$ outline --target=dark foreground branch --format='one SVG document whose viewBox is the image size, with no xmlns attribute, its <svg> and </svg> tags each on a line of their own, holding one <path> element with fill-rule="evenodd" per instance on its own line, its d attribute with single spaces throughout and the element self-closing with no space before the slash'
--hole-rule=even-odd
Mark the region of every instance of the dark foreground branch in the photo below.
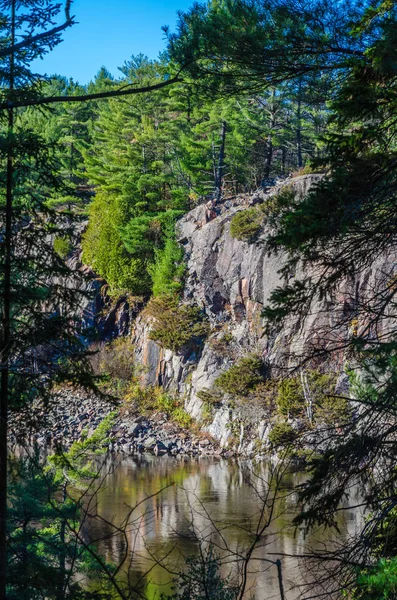
<svg viewBox="0 0 397 600">
<path fill-rule="evenodd" d="M 98 100 L 116 97 L 126 96 L 135 94 L 152 92 L 174 84 L 183 81 L 178 75 L 170 79 L 166 80 L 159 83 L 142 87 L 114 90 L 91 94 L 87 94 L 72 96 L 53 96 L 40 98 L 28 99 L 13 101 L 8 100 L 5 102 L 0 103 L 0 110 L 4 110 L 12 108 L 19 108 L 33 106 L 45 105 L 59 103 L 82 102 L 94 100 Z"/>
</svg>

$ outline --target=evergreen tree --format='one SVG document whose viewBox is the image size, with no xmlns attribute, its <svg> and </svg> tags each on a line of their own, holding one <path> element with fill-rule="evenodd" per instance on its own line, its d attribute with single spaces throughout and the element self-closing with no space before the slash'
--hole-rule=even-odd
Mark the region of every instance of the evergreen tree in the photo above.
<svg viewBox="0 0 397 600">
<path fill-rule="evenodd" d="M 176 33 L 170 33 L 169 29 L 165 28 L 169 43 L 168 50 L 171 61 L 180 67 L 184 76 L 199 81 L 201 87 L 211 93 L 219 89 L 226 93 L 248 90 L 252 93 L 260 93 L 264 87 L 275 86 L 283 82 L 326 72 L 334 73 L 335 89 L 339 80 L 353 60 L 362 58 L 371 41 L 371 35 L 364 34 L 358 38 L 351 36 L 351 25 L 361 17 L 366 3 L 354 0 L 336 3 L 331 0 L 252 0 L 225 0 L 221 2 L 211 2 L 206 5 L 194 4 L 190 10 L 180 14 Z"/>
<path fill-rule="evenodd" d="M 280 203 L 272 217 L 275 233 L 267 239 L 270 250 L 285 249 L 290 257 L 283 272 L 287 276 L 305 272 L 294 281 L 289 280 L 273 293 L 271 304 L 265 311 L 269 321 L 269 330 L 282 323 L 288 314 L 303 320 L 323 301 L 333 306 L 342 289 L 349 290 L 355 281 L 356 289 L 345 295 L 345 306 L 330 328 L 322 331 L 324 345 L 300 360 L 326 359 L 330 353 L 344 352 L 356 373 L 350 376 L 352 397 L 361 405 L 354 420 L 346 427 L 345 436 L 330 435 L 327 450 L 311 462 L 311 475 L 300 494 L 303 510 L 297 522 L 310 525 L 333 524 L 341 502 L 353 485 L 361 485 L 365 505 L 371 509 L 371 517 L 356 542 L 339 550 L 346 584 L 355 584 L 358 571 L 359 597 L 367 597 L 365 590 L 375 592 L 386 582 L 385 573 L 389 573 L 390 588 L 384 587 L 384 598 L 394 597 L 396 530 L 393 514 L 397 496 L 396 473 L 394 467 L 397 451 L 395 439 L 396 419 L 396 332 L 395 265 L 393 260 L 377 272 L 376 288 L 363 290 L 357 284 L 382 257 L 394 256 L 396 251 L 396 186 L 395 99 L 390 92 L 395 86 L 397 12 L 394 3 L 380 2 L 372 4 L 351 30 L 356 43 L 370 39 L 372 43 L 363 57 L 355 58 L 332 104 L 333 116 L 325 140 L 325 158 L 317 165 L 327 170 L 324 179 L 300 202 Z"/>
<path fill-rule="evenodd" d="M 159 213 L 185 208 L 187 199 L 186 188 L 175 170 L 174 152 L 176 131 L 174 119 L 167 110 L 167 93 L 162 91 L 145 99 L 137 97 L 123 104 L 113 101 L 101 106 L 93 135 L 93 145 L 84 152 L 88 179 L 95 187 L 96 195 L 90 210 L 90 223 L 83 242 L 84 259 L 103 276 L 114 290 L 127 290 L 138 295 L 149 293 L 151 284 L 147 266 L 151 261 L 156 244 L 154 229 L 149 230 L 154 217 Z M 128 81 L 138 80 L 143 83 L 148 77 L 157 77 L 163 68 L 160 63 L 153 63 L 140 56 L 126 63 L 122 69 Z M 132 242 L 123 245 L 122 233 L 132 220 L 129 230 L 143 228 L 147 234 L 147 242 L 141 252 Z M 155 241 L 150 251 L 146 254 L 152 233 Z"/>
</svg>

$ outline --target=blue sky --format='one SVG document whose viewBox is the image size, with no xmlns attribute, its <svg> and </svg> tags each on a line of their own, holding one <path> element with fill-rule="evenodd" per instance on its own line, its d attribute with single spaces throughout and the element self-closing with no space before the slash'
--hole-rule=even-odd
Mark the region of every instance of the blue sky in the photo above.
<svg viewBox="0 0 397 600">
<path fill-rule="evenodd" d="M 112 0 L 73 0 L 72 11 L 79 23 L 63 33 L 64 41 L 42 60 L 36 62 L 32 65 L 37 72 L 51 74 L 58 74 L 70 77 L 82 84 L 86 83 L 94 77 L 102 65 L 106 66 L 114 75 L 118 75 L 117 67 L 122 65 L 132 54 L 142 53 L 154 59 L 165 48 L 164 36 L 161 27 L 168 24 L 174 30 L 178 10 L 186 10 L 193 4 L 193 0 Z"/>
</svg>

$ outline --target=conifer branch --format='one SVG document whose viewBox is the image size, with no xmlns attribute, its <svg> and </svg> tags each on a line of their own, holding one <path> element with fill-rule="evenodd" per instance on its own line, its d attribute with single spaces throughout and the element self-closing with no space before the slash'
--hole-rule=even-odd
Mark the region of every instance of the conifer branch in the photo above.
<svg viewBox="0 0 397 600">
<path fill-rule="evenodd" d="M 28 99 L 13 102 L 9 100 L 5 102 L 0 103 L 0 110 L 25 107 L 60 103 L 81 102 L 125 96 L 142 93 L 148 93 L 171 85 L 183 81 L 178 75 L 172 78 L 159 83 L 137 88 L 120 89 L 97 93 L 72 96 L 53 96 L 40 98 Z"/>
<path fill-rule="evenodd" d="M 3 58 L 12 54 L 24 48 L 40 42 L 44 41 L 48 38 L 52 38 L 71 26 L 75 24 L 74 16 L 70 17 L 71 0 L 67 0 L 65 7 L 65 17 L 66 19 L 64 23 L 49 30 L 33 36 L 27 36 L 20 42 L 1 49 L 0 50 L 0 58 Z"/>
</svg>

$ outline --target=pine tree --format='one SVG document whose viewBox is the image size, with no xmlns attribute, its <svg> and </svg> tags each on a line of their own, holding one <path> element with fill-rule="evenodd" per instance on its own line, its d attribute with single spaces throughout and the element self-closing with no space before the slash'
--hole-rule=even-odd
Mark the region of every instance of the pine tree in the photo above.
<svg viewBox="0 0 397 600">
<path fill-rule="evenodd" d="M 385 581 L 385 573 L 389 573 L 390 588 L 384 587 L 384 598 L 393 597 L 394 592 L 396 532 L 394 514 L 397 495 L 396 471 L 393 466 L 397 455 L 395 438 L 396 422 L 396 274 L 394 261 L 384 260 L 396 254 L 396 219 L 397 185 L 395 127 L 395 98 L 389 91 L 395 88 L 397 12 L 394 3 L 380 2 L 373 4 L 351 30 L 356 42 L 371 39 L 371 45 L 364 56 L 353 61 L 331 105 L 332 117 L 325 139 L 325 157 L 317 163 L 327 172 L 322 180 L 301 202 L 279 205 L 272 217 L 275 232 L 268 240 L 268 247 L 273 250 L 285 249 L 289 258 L 284 270 L 286 277 L 300 273 L 295 281 L 289 280 L 273 293 L 271 304 L 266 310 L 270 330 L 282 323 L 288 314 L 303 321 L 323 302 L 333 306 L 344 289 L 345 306 L 330 327 L 322 330 L 323 346 L 299 358 L 304 361 L 327 359 L 333 353 L 344 352 L 351 366 L 350 393 L 359 406 L 355 419 L 346 426 L 345 435 L 330 435 L 327 449 L 310 464 L 311 476 L 299 495 L 304 509 L 296 522 L 311 526 L 334 523 L 341 502 L 353 485 L 360 485 L 362 489 L 371 481 L 364 494 L 364 504 L 371 509 L 371 517 L 355 542 L 340 549 L 341 563 L 347 583 L 355 585 L 360 572 L 357 597 L 365 597 L 365 586 L 375 593 Z M 358 286 L 370 269 L 376 270 L 376 283 L 373 289 Z M 381 258 L 385 261 L 381 273 L 376 264 Z"/>
<path fill-rule="evenodd" d="M 333 73 L 335 86 L 344 73 L 355 59 L 359 60 L 371 42 L 371 36 L 364 35 L 358 38 L 350 36 L 351 23 L 357 21 L 363 13 L 365 4 L 351 0 L 338 4 L 331 0 L 302 2 L 293 0 L 240 1 L 224 0 L 220 2 L 211 2 L 206 5 L 196 4 L 189 10 L 180 14 L 176 34 L 164 28 L 169 40 L 168 53 L 173 64 L 179 65 L 186 80 L 190 77 L 211 94 L 220 90 L 225 94 L 247 91 L 260 94 L 264 87 L 275 87 L 280 83 L 326 72 Z"/>
<path fill-rule="evenodd" d="M 138 97 L 122 104 L 113 101 L 101 106 L 93 135 L 94 146 L 84 151 L 87 174 L 90 182 L 95 186 L 96 195 L 90 210 L 90 223 L 83 242 L 84 260 L 93 266 L 106 280 L 113 290 L 126 290 L 138 295 L 150 293 L 151 281 L 146 267 L 152 258 L 156 243 L 146 255 L 148 245 L 143 246 L 145 252 L 132 250 L 133 241 L 125 246 L 122 234 L 130 221 L 136 219 L 136 227 L 143 227 L 147 234 L 147 241 L 150 242 L 149 224 L 158 213 L 183 209 L 186 205 L 187 195 L 184 183 L 175 171 L 175 118 L 167 109 L 167 92 L 161 91 L 144 99 Z M 122 71 L 128 81 L 144 81 L 148 78 L 158 77 L 162 69 L 161 63 L 152 63 L 140 55 L 125 64 Z"/>
</svg>

